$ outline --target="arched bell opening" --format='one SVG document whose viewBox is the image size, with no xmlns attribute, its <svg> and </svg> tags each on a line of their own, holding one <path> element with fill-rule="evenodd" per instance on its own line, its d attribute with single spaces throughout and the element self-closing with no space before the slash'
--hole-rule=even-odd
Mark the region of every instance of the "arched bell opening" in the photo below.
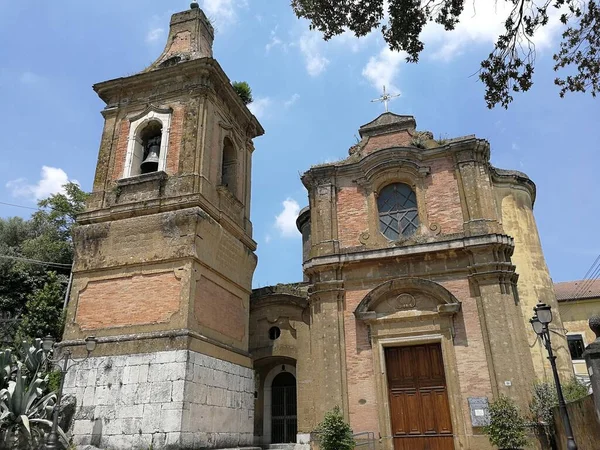
<svg viewBox="0 0 600 450">
<path fill-rule="evenodd" d="M 139 140 L 141 143 L 141 149 L 143 152 L 142 161 L 139 168 L 139 172 L 142 174 L 154 172 L 158 171 L 160 155 L 163 127 L 161 122 L 157 120 L 151 120 L 141 131 L 139 134 Z"/>
</svg>

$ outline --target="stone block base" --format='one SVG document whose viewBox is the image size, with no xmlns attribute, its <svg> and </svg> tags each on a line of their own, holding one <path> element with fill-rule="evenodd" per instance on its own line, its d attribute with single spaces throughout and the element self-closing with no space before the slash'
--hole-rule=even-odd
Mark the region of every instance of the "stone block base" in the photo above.
<svg viewBox="0 0 600 450">
<path fill-rule="evenodd" d="M 65 380 L 64 393 L 76 396 L 77 406 L 72 432 L 74 445 L 93 445 L 106 450 L 121 449 L 164 449 L 227 448 L 250 447 L 253 443 L 254 379 L 251 369 L 191 351 L 179 350 L 144 354 L 117 356 L 92 357 L 70 370 Z"/>
</svg>

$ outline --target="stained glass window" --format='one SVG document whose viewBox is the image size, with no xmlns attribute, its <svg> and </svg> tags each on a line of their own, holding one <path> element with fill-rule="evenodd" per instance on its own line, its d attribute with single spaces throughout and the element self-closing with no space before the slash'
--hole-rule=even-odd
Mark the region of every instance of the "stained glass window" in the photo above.
<svg viewBox="0 0 600 450">
<path fill-rule="evenodd" d="M 408 237 L 415 233 L 419 225 L 419 221 L 416 197 L 414 192 L 408 185 L 401 183 L 395 183 L 385 187 L 379 192 L 378 201 L 380 231 L 385 237 L 391 240 L 397 240 L 402 237 Z"/>
</svg>

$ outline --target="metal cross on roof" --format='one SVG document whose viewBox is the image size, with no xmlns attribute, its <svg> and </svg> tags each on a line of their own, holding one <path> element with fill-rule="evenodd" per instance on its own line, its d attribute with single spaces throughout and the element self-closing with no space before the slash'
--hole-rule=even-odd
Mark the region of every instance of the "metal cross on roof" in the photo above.
<svg viewBox="0 0 600 450">
<path fill-rule="evenodd" d="M 388 93 L 387 93 L 385 85 L 383 87 L 383 95 L 380 97 L 376 99 L 371 100 L 371 102 L 380 102 L 384 103 L 385 107 L 385 112 L 388 112 L 388 102 L 393 99 L 398 97 L 402 94 L 398 94 L 392 95 Z"/>
</svg>

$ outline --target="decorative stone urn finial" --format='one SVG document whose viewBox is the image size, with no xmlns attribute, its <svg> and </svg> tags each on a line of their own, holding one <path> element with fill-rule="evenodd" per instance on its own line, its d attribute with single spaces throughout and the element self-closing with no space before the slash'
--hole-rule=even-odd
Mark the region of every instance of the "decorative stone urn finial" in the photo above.
<svg viewBox="0 0 600 450">
<path fill-rule="evenodd" d="M 199 7 L 199 5 L 197 1 L 195 0 L 191 2 L 190 8 L 193 9 L 198 9 Z"/>
<path fill-rule="evenodd" d="M 589 326 L 591 330 L 595 333 L 596 337 L 596 342 L 600 342 L 600 315 L 597 314 L 592 316 L 589 319 Z"/>
</svg>

